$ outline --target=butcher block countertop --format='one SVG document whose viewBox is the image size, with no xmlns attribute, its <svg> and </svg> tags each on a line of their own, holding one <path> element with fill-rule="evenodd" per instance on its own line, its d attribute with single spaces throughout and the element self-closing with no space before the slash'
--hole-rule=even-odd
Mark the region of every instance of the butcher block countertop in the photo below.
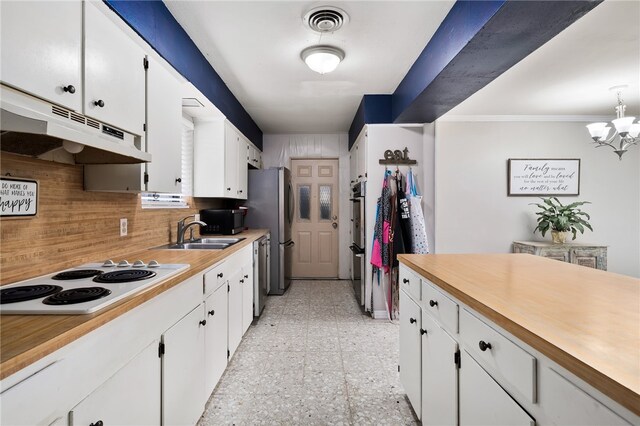
<svg viewBox="0 0 640 426">
<path fill-rule="evenodd" d="M 636 414 L 640 415 L 640 280 L 634 278 L 526 254 L 444 254 L 440 255 L 400 255 L 398 260 L 484 316 Z"/>
<path fill-rule="evenodd" d="M 101 326 L 193 276 L 202 272 L 266 234 L 268 230 L 246 230 L 236 237 L 246 238 L 224 250 L 182 250 L 150 249 L 133 252 L 123 257 L 130 260 L 142 260 L 146 262 L 154 259 L 162 263 L 182 263 L 191 264 L 188 269 L 180 273 L 126 298 L 96 313 L 81 315 L 0 315 L 0 380 L 5 378 Z M 105 252 L 105 260 L 110 256 Z"/>
</svg>

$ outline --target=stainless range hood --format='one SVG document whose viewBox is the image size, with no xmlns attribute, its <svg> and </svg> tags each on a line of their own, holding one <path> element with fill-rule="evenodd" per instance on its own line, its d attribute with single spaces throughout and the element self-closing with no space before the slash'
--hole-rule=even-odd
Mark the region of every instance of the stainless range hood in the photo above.
<svg viewBox="0 0 640 426">
<path fill-rule="evenodd" d="M 141 151 L 142 137 L 128 133 L 98 121 L 6 86 L 0 85 L 0 147 L 2 151 L 37 157 L 62 147 L 74 154 L 75 162 L 79 164 L 125 164 L 142 163 L 151 161 L 151 154 Z"/>
</svg>

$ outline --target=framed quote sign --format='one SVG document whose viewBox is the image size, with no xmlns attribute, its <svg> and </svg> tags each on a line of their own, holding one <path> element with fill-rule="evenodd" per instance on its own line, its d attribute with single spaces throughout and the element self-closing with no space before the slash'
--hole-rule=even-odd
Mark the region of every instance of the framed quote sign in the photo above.
<svg viewBox="0 0 640 426">
<path fill-rule="evenodd" d="M 38 182 L 34 180 L 9 177 L 2 177 L 0 180 L 0 217 L 33 217 L 37 215 L 38 189 Z"/>
<path fill-rule="evenodd" d="M 579 195 L 580 177 L 580 159 L 508 159 L 508 196 L 572 196 Z"/>
</svg>

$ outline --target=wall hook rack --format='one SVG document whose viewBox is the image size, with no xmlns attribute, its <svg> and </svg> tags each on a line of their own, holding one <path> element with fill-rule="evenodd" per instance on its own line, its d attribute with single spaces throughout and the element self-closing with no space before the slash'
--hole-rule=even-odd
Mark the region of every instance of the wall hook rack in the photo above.
<svg viewBox="0 0 640 426">
<path fill-rule="evenodd" d="M 384 159 L 379 159 L 379 164 L 388 165 L 414 165 L 418 162 L 409 158 L 408 154 L 409 150 L 406 146 L 403 151 L 397 150 L 394 151 L 390 150 L 386 150 L 384 153 Z"/>
</svg>

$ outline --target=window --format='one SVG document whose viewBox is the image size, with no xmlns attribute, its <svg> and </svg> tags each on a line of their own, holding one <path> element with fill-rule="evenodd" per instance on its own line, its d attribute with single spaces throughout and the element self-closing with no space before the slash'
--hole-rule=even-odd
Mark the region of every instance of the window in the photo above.
<svg viewBox="0 0 640 426">
<path fill-rule="evenodd" d="M 311 189 L 309 185 L 300 185 L 298 191 L 299 189 L 299 209 L 300 219 L 304 219 L 309 220 L 310 218 L 310 189 Z"/>
<path fill-rule="evenodd" d="M 332 204 L 332 189 L 331 185 L 319 185 L 319 195 L 320 219 L 323 220 L 331 220 Z"/>
</svg>

